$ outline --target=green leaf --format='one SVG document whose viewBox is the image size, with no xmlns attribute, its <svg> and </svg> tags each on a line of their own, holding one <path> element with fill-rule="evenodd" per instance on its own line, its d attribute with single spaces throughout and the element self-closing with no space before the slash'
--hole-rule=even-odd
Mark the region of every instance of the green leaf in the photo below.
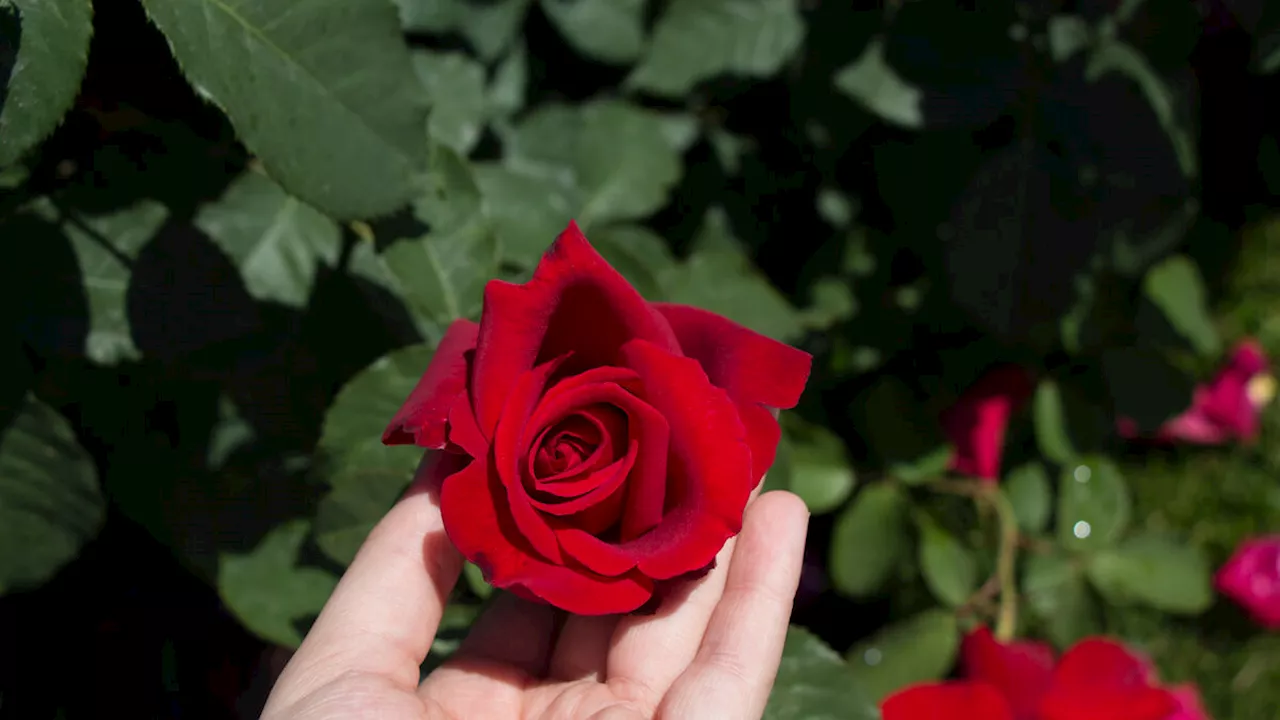
<svg viewBox="0 0 1280 720">
<path fill-rule="evenodd" d="M 492 595 L 493 589 L 484 578 L 483 573 L 479 567 L 470 562 L 466 562 L 462 571 L 468 586 L 476 595 L 482 599 L 487 599 Z"/>
<path fill-rule="evenodd" d="M 423 344 L 397 350 L 377 360 L 358 374 L 343 387 L 326 414 L 321 437 L 317 447 L 316 473 L 331 489 L 321 501 L 315 522 L 316 542 L 329 557 L 343 564 L 349 563 L 372 527 L 387 512 L 410 481 L 423 453 L 420 448 L 382 445 L 381 435 L 389 422 L 407 398 L 430 362 L 434 346 Z"/>
<path fill-rule="evenodd" d="M 12 4 L 0 5 L 0 36 L 14 45 L 3 51 L 5 55 L 13 54 L 4 65 L 8 66 L 4 101 L 0 106 L 0 167 L 12 164 L 51 133 L 74 102 L 86 67 L 92 28 L 92 10 L 90 0 L 12 0 Z"/>
<path fill-rule="evenodd" d="M 442 34 L 456 32 L 463 36 L 486 62 L 499 57 L 518 35 L 531 0 L 487 0 L 480 2 L 465 0 L 397 0 L 404 29 L 409 32 Z"/>
<path fill-rule="evenodd" d="M 953 449 L 946 441 L 935 419 L 927 415 L 906 384 L 892 376 L 885 376 L 872 386 L 861 403 L 859 426 L 870 446 L 892 476 L 910 484 L 916 484 L 935 479 L 947 470 L 953 455 Z"/>
<path fill-rule="evenodd" d="M 611 0 L 605 3 L 594 0 L 541 0 L 540 5 L 547 16 L 574 49 L 587 57 L 607 63 L 618 64 L 629 64 L 640 56 L 644 45 L 644 20 L 645 0 Z"/>
<path fill-rule="evenodd" d="M 382 259 L 428 338 L 440 338 L 450 322 L 459 318 L 477 318 L 481 310 L 484 284 L 497 275 L 499 258 L 497 241 L 492 229 L 478 220 L 458 230 L 445 234 L 432 234 L 419 239 L 398 241 L 382 253 Z"/>
<path fill-rule="evenodd" d="M 839 591 L 853 597 L 866 597 L 878 593 L 893 573 L 908 550 L 910 539 L 908 521 L 909 499 L 899 486 L 885 482 L 867 487 L 854 497 L 853 502 L 837 517 L 831 537 L 829 569 L 833 585 Z"/>
<path fill-rule="evenodd" d="M 828 276 L 818 280 L 810 290 L 811 303 L 802 310 L 800 320 L 804 327 L 813 332 L 824 332 L 856 315 L 858 308 L 857 300 L 848 282 L 841 278 Z"/>
<path fill-rule="evenodd" d="M 880 630 L 872 637 L 854 646 L 846 656 L 853 677 L 877 703 L 882 702 L 886 696 L 908 685 L 935 680 L 944 677 L 954 665 L 960 639 L 960 634 L 955 615 L 948 611 L 936 609 L 924 612 Z"/>
<path fill-rule="evenodd" d="M 1052 496 L 1049 476 L 1043 465 L 1037 462 L 1030 462 L 1012 470 L 1001 483 L 1001 489 L 1012 507 L 1019 526 L 1024 532 L 1033 533 L 1042 532 L 1048 524 L 1052 509 Z"/>
<path fill-rule="evenodd" d="M 1067 417 L 1059 387 L 1051 378 L 1040 381 L 1035 393 L 1033 404 L 1034 428 L 1038 448 L 1044 457 L 1056 463 L 1067 463 L 1077 454 L 1067 430 Z"/>
<path fill-rule="evenodd" d="M 225 110 L 243 143 L 261 159 L 268 174 L 290 193 L 338 218 L 384 216 L 408 201 L 414 192 L 412 177 L 426 161 L 426 102 L 414 73 L 393 7 L 382 0 L 267 0 L 233 4 L 218 0 L 141 0 L 151 18 L 167 38 L 179 64 L 198 92 Z"/>
<path fill-rule="evenodd" d="M 527 52 L 523 44 L 518 44 L 511 50 L 494 71 L 494 77 L 488 88 L 488 104 L 490 113 L 497 118 L 508 118 L 524 107 L 528 81 L 528 63 Z"/>
<path fill-rule="evenodd" d="M 1099 550 L 1112 546 L 1118 541 L 1129 521 L 1132 503 L 1128 487 L 1118 468 L 1108 459 L 1097 457 L 1086 457 L 1076 463 L 1063 468 L 1060 476 L 1058 501 L 1057 531 L 1060 545 L 1069 550 L 1078 552 Z"/>
<path fill-rule="evenodd" d="M 785 342 L 797 340 L 803 332 L 797 311 L 739 248 L 740 244 L 733 235 L 723 211 L 714 207 L 706 216 L 695 245 L 699 248 L 680 265 L 672 267 L 661 279 L 668 301 L 704 308 L 775 339 Z"/>
<path fill-rule="evenodd" d="M 905 81 L 885 60 L 883 43 L 879 40 L 873 40 L 868 44 L 859 58 L 839 71 L 834 81 L 837 88 L 860 103 L 875 115 L 888 122 L 911 129 L 919 129 L 924 125 L 923 104 L 923 93 L 916 87 Z"/>
<path fill-rule="evenodd" d="M 659 18 L 647 51 L 626 82 L 628 86 L 660 95 L 672 97 L 684 95 L 699 82 L 726 73 L 748 77 L 763 78 L 777 73 L 785 62 L 800 48 L 804 37 L 804 26 L 794 0 L 673 0 Z"/>
<path fill-rule="evenodd" d="M 217 582 L 220 598 L 248 629 L 263 639 L 285 647 L 296 648 L 303 639 L 297 625 L 320 612 L 337 583 L 337 577 L 323 570 L 299 565 L 298 554 L 310 528 L 308 520 L 296 519 L 277 526 L 251 551 L 245 554 L 226 553 L 220 556 Z"/>
<path fill-rule="evenodd" d="M 307 305 L 319 266 L 336 264 L 341 248 L 341 230 L 331 219 L 289 194 L 281 187 L 261 174 L 250 171 L 240 176 L 217 201 L 201 208 L 193 221 L 237 266 L 250 294 L 257 298 L 300 308 Z"/>
<path fill-rule="evenodd" d="M 668 141 L 661 116 L 633 105 L 613 100 L 599 100 L 576 106 L 554 104 L 542 106 L 526 117 L 508 138 L 506 162 L 509 167 L 531 166 L 541 168 L 548 175 L 564 177 L 569 189 L 571 214 L 585 230 L 596 224 L 617 220 L 632 220 L 645 217 L 663 206 L 673 185 L 679 180 L 682 170 L 679 152 Z M 544 248 L 554 238 L 546 238 L 543 243 Z"/>
<path fill-rule="evenodd" d="M 58 225 L 71 244 L 77 260 L 88 302 L 89 326 L 84 352 L 93 362 L 108 365 L 139 358 L 141 354 L 132 337 L 126 299 L 133 264 L 142 249 L 155 235 L 167 218 L 167 208 L 153 201 L 145 200 L 120 210 L 101 215 L 83 216 L 66 214 L 44 199 L 32 207 L 35 214 Z"/>
<path fill-rule="evenodd" d="M 976 557 L 956 537 L 931 520 L 925 519 L 920 524 L 921 535 L 919 547 L 919 557 L 922 575 L 926 585 L 934 596 L 944 604 L 954 607 L 962 606 L 973 593 L 976 587 L 978 570 Z"/>
<path fill-rule="evenodd" d="M 503 260 L 527 269 L 534 267 L 546 250 L 574 216 L 576 204 L 573 181 L 542 167 L 508 167 L 487 163 L 478 163 L 473 166 L 476 181 L 482 192 L 487 216 L 492 223 L 501 245 Z M 588 237 L 595 237 L 593 230 Z"/>
<path fill-rule="evenodd" d="M 626 224 L 605 226 L 592 231 L 590 238 L 591 243 L 607 262 L 622 274 L 648 301 L 660 301 L 665 298 L 660 279 L 675 266 L 676 262 L 666 242 L 652 231 L 642 226 Z"/>
<path fill-rule="evenodd" d="M 1086 584 L 1083 569 L 1075 559 L 1064 555 L 1031 554 L 1027 557 L 1022 583 L 1023 595 L 1032 613 L 1043 623 L 1048 637 L 1060 648 L 1068 647 L 1085 637 L 1099 632 L 1098 610 Z"/>
<path fill-rule="evenodd" d="M 879 720 L 879 711 L 856 684 L 850 682 L 848 667 L 839 655 L 809 631 L 796 626 L 789 626 L 779 669 L 762 720 Z"/>
<path fill-rule="evenodd" d="M 844 442 L 836 435 L 822 426 L 807 422 L 792 413 L 782 417 L 783 439 L 788 455 L 786 467 L 782 468 L 786 488 L 804 500 L 811 513 L 816 515 L 831 512 L 845 502 L 852 492 L 856 481 L 856 475 L 847 455 Z M 775 462 L 775 470 L 781 463 Z"/>
<path fill-rule="evenodd" d="M 463 155 L 469 154 L 479 140 L 487 117 L 490 101 L 486 92 L 484 67 L 463 53 L 418 50 L 413 53 L 413 65 L 419 79 L 425 88 L 431 103 L 427 128 L 432 137 Z"/>
<path fill-rule="evenodd" d="M 1090 559 L 1087 569 L 1088 577 L 1100 594 L 1113 604 L 1140 603 L 1167 613 L 1193 615 L 1204 612 L 1213 602 L 1210 564 L 1203 550 L 1199 546 L 1160 535 L 1144 534 L 1129 538 L 1119 546 L 1098 553 Z"/>
<path fill-rule="evenodd" d="M 1194 176 L 1197 172 L 1197 160 L 1195 140 L 1186 120 L 1181 115 L 1178 99 L 1144 56 L 1135 48 L 1115 38 L 1105 38 L 1096 45 L 1090 57 L 1085 73 L 1088 80 L 1094 81 L 1112 72 L 1118 73 L 1135 83 L 1142 92 L 1172 144 L 1180 166 L 1185 175 Z"/>
<path fill-rule="evenodd" d="M 1221 342 L 1208 307 L 1208 300 L 1201 275 L 1193 261 L 1182 255 L 1176 255 L 1165 260 L 1148 271 L 1143 280 L 1144 295 L 1159 308 L 1170 325 L 1202 355 L 1213 357 L 1221 353 Z"/>
<path fill-rule="evenodd" d="M 75 557 L 82 547 L 96 536 L 105 519 L 106 503 L 100 492 L 94 461 L 77 441 L 71 427 L 61 415 L 31 395 L 27 396 L 0 438 L 0 593 L 34 587 L 46 581 Z"/>
</svg>

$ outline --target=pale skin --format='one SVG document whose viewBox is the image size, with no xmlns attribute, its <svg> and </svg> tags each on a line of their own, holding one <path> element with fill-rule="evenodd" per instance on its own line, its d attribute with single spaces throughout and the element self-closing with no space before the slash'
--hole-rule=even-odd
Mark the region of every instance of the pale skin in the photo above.
<svg viewBox="0 0 1280 720">
<path fill-rule="evenodd" d="M 444 533 L 436 494 L 421 478 L 372 532 L 274 688 L 262 716 L 263 720 L 391 720 L 546 719 L 639 720 L 651 718 L 711 718 L 745 720 L 761 717 L 778 668 L 793 599 L 800 575 L 809 512 L 796 495 L 778 491 L 754 497 L 746 511 L 742 532 L 720 551 L 715 570 L 669 597 L 653 616 L 565 616 L 552 608 L 504 595 L 479 619 L 458 651 L 420 684 L 419 672 L 440 622 L 446 599 L 458 579 L 463 561 Z"/>
</svg>

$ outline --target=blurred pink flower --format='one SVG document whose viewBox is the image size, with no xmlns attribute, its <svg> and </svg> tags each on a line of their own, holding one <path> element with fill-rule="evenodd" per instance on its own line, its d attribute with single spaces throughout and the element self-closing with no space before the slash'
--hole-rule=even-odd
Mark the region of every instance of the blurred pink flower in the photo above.
<svg viewBox="0 0 1280 720">
<path fill-rule="evenodd" d="M 1236 441 L 1247 444 L 1256 440 L 1259 428 L 1260 411 L 1274 394 L 1274 381 L 1268 373 L 1269 365 L 1268 359 L 1260 344 L 1253 339 L 1246 339 L 1237 345 L 1225 364 L 1211 381 L 1196 388 L 1189 408 L 1163 425 L 1152 439 L 1163 442 L 1179 442 L 1210 445 Z M 1117 425 L 1120 436 L 1132 439 L 1141 437 L 1136 424 L 1131 418 L 1120 418 Z"/>
<path fill-rule="evenodd" d="M 943 413 L 940 420 L 944 433 L 955 449 L 950 469 L 959 473 L 992 481 L 999 479 L 1007 426 L 1013 413 L 1028 400 L 1034 388 L 1033 380 L 1027 369 L 1014 365 L 1002 365 L 991 369 L 961 395 L 957 402 Z"/>
<path fill-rule="evenodd" d="M 1215 584 L 1219 591 L 1246 609 L 1257 623 L 1268 629 L 1280 629 L 1280 534 L 1253 538 L 1243 542 L 1216 575 Z"/>
<path fill-rule="evenodd" d="M 1178 709 L 1164 720 L 1212 720 L 1203 705 L 1197 687 L 1193 685 L 1181 685 L 1172 688 L 1173 697 L 1178 704 Z"/>
</svg>

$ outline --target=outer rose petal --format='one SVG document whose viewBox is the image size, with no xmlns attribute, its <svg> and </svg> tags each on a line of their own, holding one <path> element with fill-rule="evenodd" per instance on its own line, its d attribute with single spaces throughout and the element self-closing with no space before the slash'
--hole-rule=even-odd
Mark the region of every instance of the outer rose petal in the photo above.
<svg viewBox="0 0 1280 720">
<path fill-rule="evenodd" d="M 496 499 L 506 497 L 501 481 L 489 470 L 487 459 L 476 460 L 444 480 L 440 499 L 446 534 L 462 554 L 481 568 L 490 583 L 525 597 L 544 601 L 575 614 L 594 615 L 630 612 L 647 602 L 654 592 L 652 582 L 635 572 L 612 578 L 548 563 L 534 556 L 504 508 L 498 506 Z"/>
<path fill-rule="evenodd" d="M 644 340 L 633 340 L 624 346 L 621 354 L 626 365 L 639 373 L 644 384 L 644 395 L 649 404 L 668 420 L 672 438 L 668 454 L 666 512 L 657 528 L 620 547 L 640 558 L 639 567 L 647 576 L 662 581 L 709 565 L 726 541 L 741 530 L 743 512 L 752 487 L 750 450 L 735 406 L 723 390 L 712 386 L 698 363 L 691 359 L 675 356 Z"/>
<path fill-rule="evenodd" d="M 752 488 L 760 481 L 773 464 L 776 456 L 777 447 L 781 437 L 781 429 L 772 412 L 760 405 L 737 403 L 739 414 L 745 428 L 752 458 Z"/>
<path fill-rule="evenodd" d="M 941 417 L 942 428 L 956 450 L 951 469 L 963 474 L 994 481 L 999 478 L 1006 429 L 1012 415 L 1029 397 L 1033 389 L 1031 377 L 1024 368 L 1013 365 L 1004 365 L 995 368 L 983 376 L 958 399 Z"/>
<path fill-rule="evenodd" d="M 1246 609 L 1257 623 L 1268 629 L 1280 629 L 1280 539 L 1280 535 L 1269 535 L 1250 539 L 1242 543 L 1215 576 L 1215 584 L 1220 592 Z"/>
<path fill-rule="evenodd" d="M 444 448 L 446 441 L 446 429 L 452 404 L 460 396 L 465 394 L 467 371 L 466 352 L 476 347 L 479 326 L 467 320 L 459 319 L 451 324 L 438 346 L 426 370 L 400 409 L 392 419 L 381 437 L 385 445 L 415 444 L 432 449 Z"/>
<path fill-rule="evenodd" d="M 1006 701 L 994 687 L 983 682 L 952 681 L 946 682 L 914 685 L 899 691 L 885 699 L 881 706 L 882 720 L 1014 720 Z"/>
<path fill-rule="evenodd" d="M 755 332 L 714 313 L 690 306 L 664 303 L 653 304 L 665 316 L 679 341 L 683 353 L 699 362 L 713 385 L 722 388 L 735 400 L 782 409 L 792 408 L 798 402 L 810 373 L 812 359 L 809 354 Z"/>
<path fill-rule="evenodd" d="M 1055 670 L 1053 682 L 1041 706 L 1040 720 L 1078 720 L 1083 717 L 1092 720 L 1164 720 L 1177 709 L 1177 704 L 1170 692 L 1153 685 L 1153 670 L 1147 661 L 1118 643 L 1100 638 L 1090 638 L 1082 641 L 1065 653 Z"/>
<path fill-rule="evenodd" d="M 1027 641 L 1000 643 L 986 627 L 979 627 L 965 637 L 961 649 L 961 661 L 965 676 L 969 679 L 986 682 L 997 688 L 1008 702 L 1015 720 L 1036 720 L 1039 705 L 1052 680 L 1055 659 L 1053 650 L 1047 644 Z"/>
<path fill-rule="evenodd" d="M 572 351 L 573 356 L 563 370 L 568 373 L 613 363 L 620 346 L 634 338 L 645 339 L 669 351 L 679 351 L 677 341 L 667 321 L 592 248 L 573 221 L 546 252 L 530 280 L 522 286 L 496 280 L 487 283 L 470 388 L 472 400 L 481 429 L 490 434 L 497 423 L 516 378 L 539 363 Z"/>
</svg>

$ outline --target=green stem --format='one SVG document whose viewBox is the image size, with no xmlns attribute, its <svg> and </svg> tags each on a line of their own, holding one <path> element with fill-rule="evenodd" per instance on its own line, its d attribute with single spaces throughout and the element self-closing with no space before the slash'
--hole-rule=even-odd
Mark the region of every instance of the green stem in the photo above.
<svg viewBox="0 0 1280 720">
<path fill-rule="evenodd" d="M 1015 513 L 1007 498 L 993 485 L 987 489 L 986 496 L 996 511 L 1000 533 L 1000 539 L 997 560 L 997 575 L 1000 585 L 1000 608 L 995 631 L 996 640 L 1007 642 L 1013 639 L 1016 632 L 1019 600 L 1016 582 L 1016 558 L 1019 541 L 1019 533 Z"/>
<path fill-rule="evenodd" d="M 995 631 L 996 638 L 1002 642 L 1012 641 L 1016 632 L 1018 612 L 1018 596 L 1016 580 L 1016 560 L 1020 537 L 1015 514 L 1012 507 L 996 485 L 975 481 L 941 480 L 933 484 L 933 488 L 941 492 L 969 497 L 980 507 L 989 506 L 996 515 L 999 533 L 996 575 L 1000 598 Z"/>
</svg>

